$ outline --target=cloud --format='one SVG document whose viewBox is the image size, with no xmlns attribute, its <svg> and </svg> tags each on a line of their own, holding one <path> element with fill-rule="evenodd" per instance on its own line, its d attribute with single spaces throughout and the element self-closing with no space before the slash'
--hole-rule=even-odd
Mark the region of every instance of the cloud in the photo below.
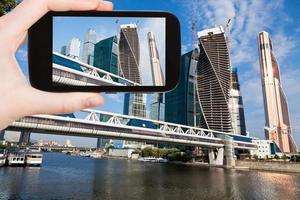
<svg viewBox="0 0 300 200">
<path fill-rule="evenodd" d="M 231 19 L 231 53 L 233 66 L 238 64 L 252 62 L 253 58 L 257 56 L 257 46 L 252 44 L 256 44 L 256 37 L 260 31 L 267 30 L 271 28 L 276 21 L 276 17 L 280 16 L 280 12 L 277 12 L 282 6 L 282 1 L 271 2 L 272 4 L 265 0 L 257 1 L 246 0 L 242 1 L 238 0 L 218 0 L 212 1 L 200 0 L 196 0 L 191 3 L 186 0 L 186 5 L 194 17 L 198 25 L 198 31 L 203 29 L 221 25 L 225 26 L 228 20 Z M 274 15 L 275 11 L 278 15 Z"/>
<path fill-rule="evenodd" d="M 276 54 L 276 59 L 277 59 L 279 63 L 284 63 L 285 59 L 289 57 L 290 53 L 292 53 L 295 48 L 297 47 L 298 43 L 296 39 L 292 37 L 286 35 L 280 31 L 281 32 L 279 32 L 272 36 L 273 46 L 275 56 Z"/>
</svg>

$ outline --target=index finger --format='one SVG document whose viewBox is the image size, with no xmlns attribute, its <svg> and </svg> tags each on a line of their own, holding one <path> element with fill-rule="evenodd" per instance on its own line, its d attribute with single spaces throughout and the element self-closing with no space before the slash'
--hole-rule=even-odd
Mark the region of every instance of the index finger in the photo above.
<svg viewBox="0 0 300 200">
<path fill-rule="evenodd" d="M 26 31 L 36 22 L 49 11 L 73 11 L 96 10 L 112 10 L 112 3 L 107 1 L 97 0 L 24 0 L 21 4 L 17 6 L 14 10 L 9 13 L 1 18 L 0 19 L 0 31 L 6 31 L 5 35 L 13 37 L 18 36 L 22 34 Z"/>
</svg>

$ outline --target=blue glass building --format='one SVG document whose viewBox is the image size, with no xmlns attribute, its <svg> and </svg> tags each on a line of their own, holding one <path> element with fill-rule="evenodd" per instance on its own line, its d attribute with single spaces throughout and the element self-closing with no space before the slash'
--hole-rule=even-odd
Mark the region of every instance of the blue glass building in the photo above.
<svg viewBox="0 0 300 200">
<path fill-rule="evenodd" d="M 114 36 L 100 41 L 95 45 L 94 58 L 94 66 L 101 69 L 116 75 L 119 75 L 118 58 L 119 53 L 118 48 L 118 41 L 117 36 Z"/>
<path fill-rule="evenodd" d="M 175 123 L 192 126 L 198 126 L 200 118 L 202 117 L 201 112 L 200 105 L 197 96 L 198 95 L 194 95 L 195 90 L 194 77 L 195 67 L 197 66 L 198 52 L 199 51 L 195 50 L 187 53 L 181 56 L 181 69 L 179 83 L 175 89 L 165 94 L 165 121 Z"/>
</svg>

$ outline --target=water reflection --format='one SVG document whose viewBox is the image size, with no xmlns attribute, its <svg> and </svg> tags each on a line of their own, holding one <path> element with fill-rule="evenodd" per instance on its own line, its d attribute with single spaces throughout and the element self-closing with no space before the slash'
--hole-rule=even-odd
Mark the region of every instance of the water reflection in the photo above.
<svg viewBox="0 0 300 200">
<path fill-rule="evenodd" d="M 256 171 L 244 171 L 181 165 L 169 164 L 147 163 L 142 163 L 137 161 L 117 160 L 100 160 L 88 158 L 75 157 L 58 154 L 48 153 L 44 155 L 44 162 L 42 168 L 0 168 L 0 199 L 108 199 L 219 199 L 300 199 L 299 193 L 300 183 L 300 176 L 295 174 L 284 174 Z"/>
</svg>

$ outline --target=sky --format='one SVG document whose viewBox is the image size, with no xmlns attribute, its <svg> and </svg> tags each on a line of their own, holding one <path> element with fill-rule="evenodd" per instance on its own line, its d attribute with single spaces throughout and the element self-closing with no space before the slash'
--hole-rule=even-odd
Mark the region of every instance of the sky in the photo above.
<svg viewBox="0 0 300 200">
<path fill-rule="evenodd" d="M 148 75 L 151 74 L 151 67 L 149 53 L 148 41 L 147 36 L 148 32 L 152 31 L 155 35 L 157 47 L 159 53 L 161 66 L 164 73 L 165 71 L 165 27 L 165 18 L 122 18 L 88 17 L 55 17 L 53 25 L 53 50 L 59 53 L 62 46 L 67 45 L 72 38 L 78 38 L 81 42 L 81 51 L 83 48 L 83 44 L 86 33 L 88 29 L 92 29 L 96 31 L 97 35 L 97 41 L 103 40 L 118 34 L 119 38 L 120 25 L 127 24 L 131 24 L 135 23 L 138 27 L 138 33 L 140 45 L 140 59 L 141 73 L 142 81 L 143 85 L 153 86 L 152 77 Z"/>
<path fill-rule="evenodd" d="M 287 96 L 290 112 L 293 136 L 300 148 L 300 107 L 299 103 L 300 95 L 300 64 L 299 60 L 300 50 L 299 46 L 300 38 L 300 1 L 295 0 L 287 1 L 279 0 L 275 1 L 261 0 L 254 1 L 250 0 L 173 0 L 163 0 L 154 2 L 153 0 L 113 0 L 116 10 L 161 10 L 168 11 L 176 15 L 179 19 L 181 23 L 182 39 L 182 49 L 183 53 L 191 50 L 192 38 L 191 28 L 192 24 L 192 18 L 195 18 L 197 31 L 221 25 L 225 25 L 228 19 L 231 19 L 231 59 L 232 65 L 238 69 L 241 91 L 244 101 L 245 114 L 247 130 L 250 132 L 250 136 L 256 137 L 264 139 L 264 132 L 265 120 L 259 66 L 258 50 L 256 37 L 260 31 L 268 31 L 272 40 L 274 52 L 280 66 L 281 75 L 283 88 Z M 123 113 L 123 93 L 105 95 L 106 104 L 102 107 L 97 109 L 119 113 Z M 23 69 L 27 75 L 26 54 L 27 48 L 25 45 L 20 51 L 17 57 Z M 95 139 L 75 138 L 71 139 L 74 145 L 85 146 L 95 145 Z M 63 142 L 67 139 L 55 136 L 46 136 L 36 135 L 32 138 L 39 138 L 53 139 Z"/>
</svg>

